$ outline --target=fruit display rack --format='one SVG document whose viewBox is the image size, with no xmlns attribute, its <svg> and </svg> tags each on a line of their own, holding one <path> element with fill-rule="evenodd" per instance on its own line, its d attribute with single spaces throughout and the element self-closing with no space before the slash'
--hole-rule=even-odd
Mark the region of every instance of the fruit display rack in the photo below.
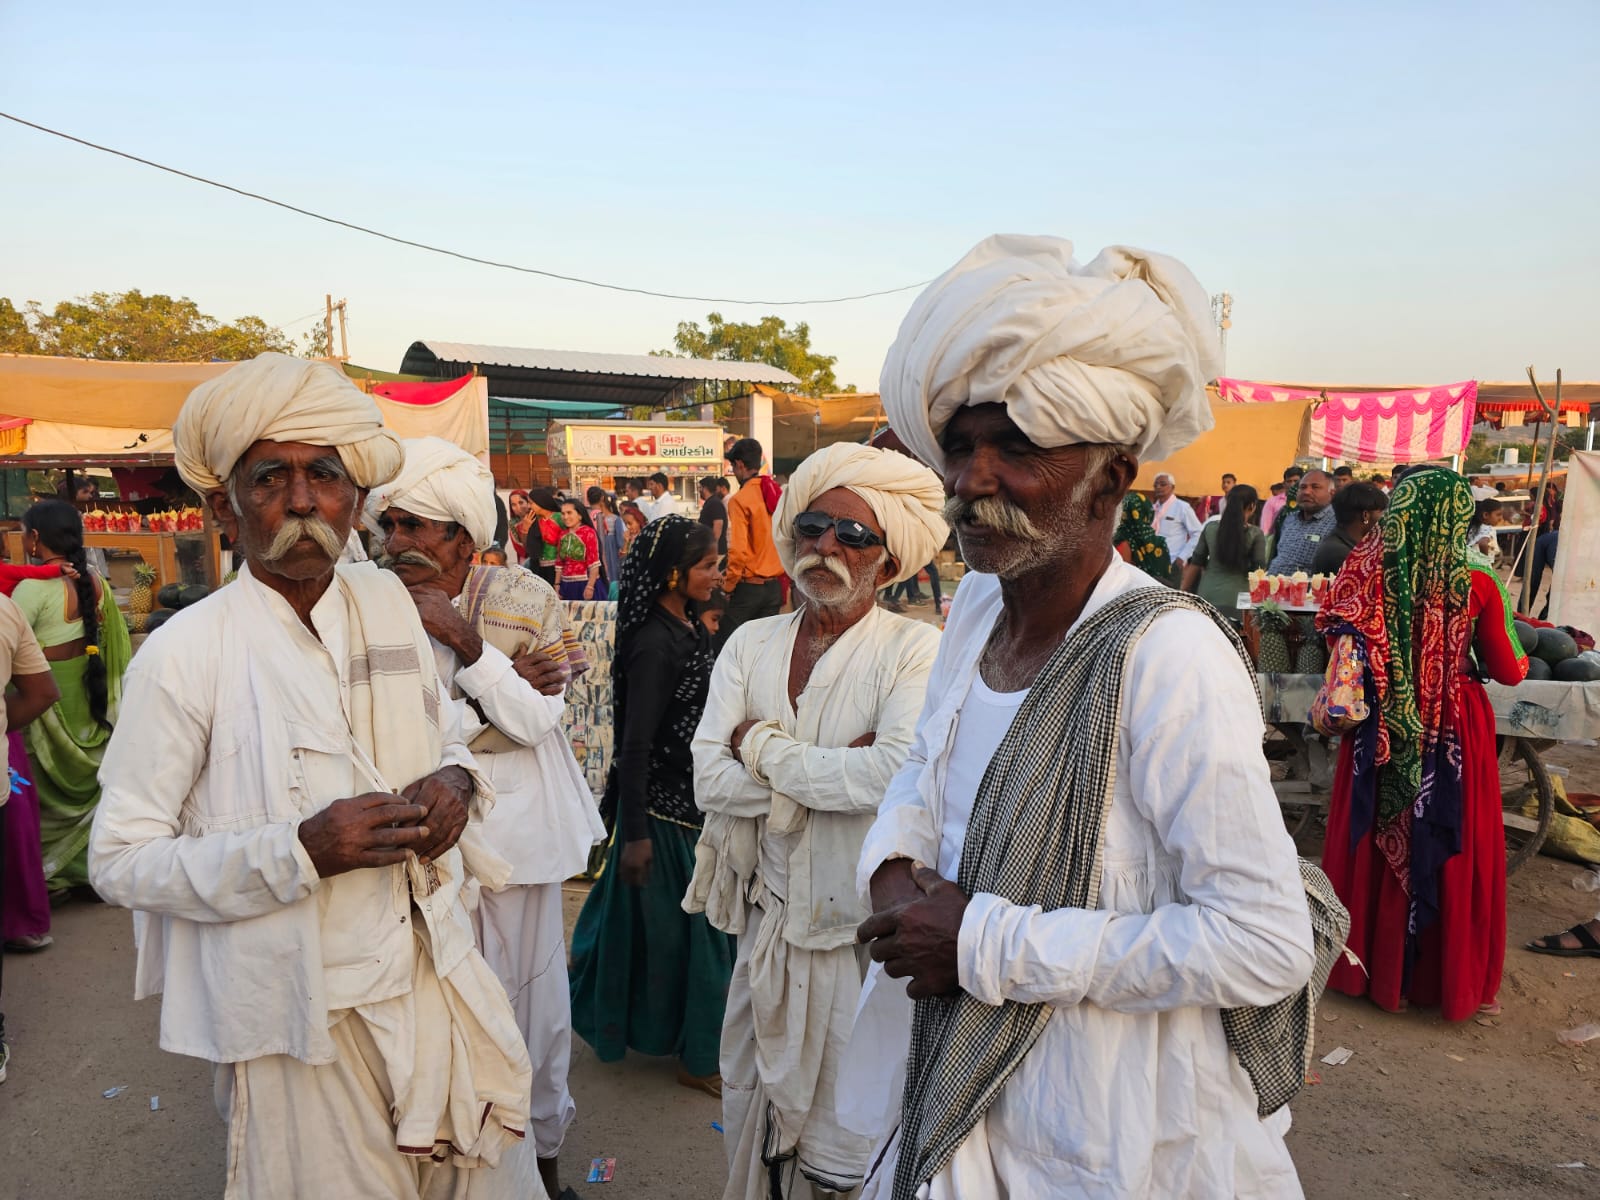
<svg viewBox="0 0 1600 1200">
<path fill-rule="evenodd" d="M 1555 804 L 1553 777 L 1564 774 L 1564 769 L 1544 762 L 1542 754 L 1557 743 L 1600 739 L 1600 682 L 1578 683 L 1527 679 L 1514 687 L 1490 683 L 1485 686 L 1495 715 L 1508 874 L 1537 853 L 1549 831 Z M 1321 674 L 1257 674 L 1266 729 L 1265 750 L 1274 767 L 1274 786 L 1289 829 L 1298 838 L 1328 806 L 1337 746 L 1309 730 L 1309 708 L 1322 682 Z"/>
</svg>

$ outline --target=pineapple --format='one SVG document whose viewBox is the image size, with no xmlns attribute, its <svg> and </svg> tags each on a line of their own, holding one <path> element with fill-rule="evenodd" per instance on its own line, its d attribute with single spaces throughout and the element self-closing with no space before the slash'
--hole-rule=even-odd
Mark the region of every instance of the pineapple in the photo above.
<svg viewBox="0 0 1600 1200">
<path fill-rule="evenodd" d="M 1306 675 L 1320 675 L 1326 672 L 1328 657 L 1324 640 L 1316 631 L 1313 619 L 1309 617 L 1301 617 L 1296 623 L 1298 635 L 1300 640 L 1294 658 L 1294 669 L 1296 673 Z"/>
<path fill-rule="evenodd" d="M 1261 603 L 1256 609 L 1256 622 L 1259 633 L 1258 671 L 1272 675 L 1289 673 L 1292 665 L 1287 635 L 1292 619 L 1276 602 L 1268 600 Z"/>
<path fill-rule="evenodd" d="M 153 609 L 153 593 L 152 588 L 157 576 L 155 569 L 146 564 L 142 563 L 135 568 L 134 577 L 135 582 L 130 595 L 129 611 L 136 616 L 147 616 Z"/>
</svg>

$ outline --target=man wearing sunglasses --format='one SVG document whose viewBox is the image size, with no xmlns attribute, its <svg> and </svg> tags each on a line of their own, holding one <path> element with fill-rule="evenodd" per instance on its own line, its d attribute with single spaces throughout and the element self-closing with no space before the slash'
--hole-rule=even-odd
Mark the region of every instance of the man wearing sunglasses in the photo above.
<svg viewBox="0 0 1600 1200">
<path fill-rule="evenodd" d="M 910 457 L 858 445 L 836 445 L 810 456 L 794 474 L 774 514 L 775 548 L 799 595 L 796 613 L 749 622 L 730 639 L 718 661 L 694 744 L 696 802 L 707 814 L 686 905 L 739 939 L 722 1040 L 723 1121 L 730 1171 L 724 1200 L 851 1194 L 864 1176 L 871 1140 L 841 1128 L 836 1118 L 836 1085 L 866 961 L 854 941 L 854 926 L 868 914 L 854 888 L 854 864 L 888 782 L 906 758 L 939 638 L 934 628 L 876 607 L 876 589 L 903 579 L 932 556 L 947 537 L 938 478 Z"/>
</svg>

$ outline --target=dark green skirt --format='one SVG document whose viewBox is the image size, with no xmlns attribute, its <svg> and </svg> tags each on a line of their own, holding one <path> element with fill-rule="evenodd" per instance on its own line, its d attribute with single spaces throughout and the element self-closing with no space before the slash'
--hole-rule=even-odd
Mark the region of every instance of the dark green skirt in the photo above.
<svg viewBox="0 0 1600 1200">
<path fill-rule="evenodd" d="M 647 822 L 655 851 L 646 887 L 637 889 L 622 882 L 619 874 L 622 839 L 614 833 L 601 877 L 593 886 L 578 919 L 572 939 L 571 991 L 573 1028 L 605 1062 L 621 1060 L 627 1050 L 654 1056 L 676 1055 L 689 1075 L 717 1075 L 722 1025 L 735 954 L 735 939 L 711 927 L 703 914 L 686 914 L 680 905 L 692 877 L 698 831 L 651 816 Z"/>
</svg>

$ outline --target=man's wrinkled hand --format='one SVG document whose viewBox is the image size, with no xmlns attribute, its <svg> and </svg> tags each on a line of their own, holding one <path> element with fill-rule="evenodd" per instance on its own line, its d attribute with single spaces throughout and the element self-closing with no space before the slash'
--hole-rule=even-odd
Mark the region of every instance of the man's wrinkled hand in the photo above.
<svg viewBox="0 0 1600 1200">
<path fill-rule="evenodd" d="M 920 899 L 922 895 L 912 876 L 914 865 L 910 858 L 894 858 L 884 862 L 875 871 L 870 882 L 870 896 L 874 914 L 884 912 Z M 865 941 L 870 939 L 858 935 L 858 940 Z"/>
<path fill-rule="evenodd" d="M 481 638 L 456 608 L 451 598 L 441 589 L 430 584 L 421 584 L 408 588 L 425 631 L 437 641 L 453 650 L 465 665 L 471 665 L 481 653 Z"/>
<path fill-rule="evenodd" d="M 404 801 L 390 793 L 372 793 L 336 800 L 325 809 L 301 822 L 296 833 L 321 879 L 358 869 L 393 865 L 405 861 L 408 854 L 432 838 L 432 832 L 423 821 L 428 811 L 423 805 Z"/>
<path fill-rule="evenodd" d="M 513 666 L 517 674 L 534 689 L 547 696 L 556 696 L 561 694 L 570 679 L 570 670 L 565 666 L 540 649 L 533 649 L 513 660 Z"/>
<path fill-rule="evenodd" d="M 471 779 L 463 767 L 450 766 L 417 780 L 402 791 L 402 797 L 423 807 L 425 811 L 424 823 L 429 828 L 429 837 L 413 849 L 425 864 L 452 848 L 466 828 L 468 817 L 467 802 L 472 793 Z"/>
<path fill-rule="evenodd" d="M 866 748 L 875 745 L 876 735 L 875 731 L 869 731 L 854 740 L 848 744 L 847 748 Z"/>
<path fill-rule="evenodd" d="M 906 991 L 912 999 L 922 999 L 959 991 L 958 942 L 962 920 L 969 900 L 957 885 L 925 867 L 913 869 L 911 876 L 920 897 L 870 916 L 858 929 L 858 940 L 869 943 L 871 957 L 882 964 L 890 977 L 911 979 Z"/>
<path fill-rule="evenodd" d="M 742 745 L 750 730 L 760 722 L 754 719 L 748 719 L 741 722 L 734 730 L 730 737 L 730 753 L 734 759 L 742 764 Z"/>
</svg>

